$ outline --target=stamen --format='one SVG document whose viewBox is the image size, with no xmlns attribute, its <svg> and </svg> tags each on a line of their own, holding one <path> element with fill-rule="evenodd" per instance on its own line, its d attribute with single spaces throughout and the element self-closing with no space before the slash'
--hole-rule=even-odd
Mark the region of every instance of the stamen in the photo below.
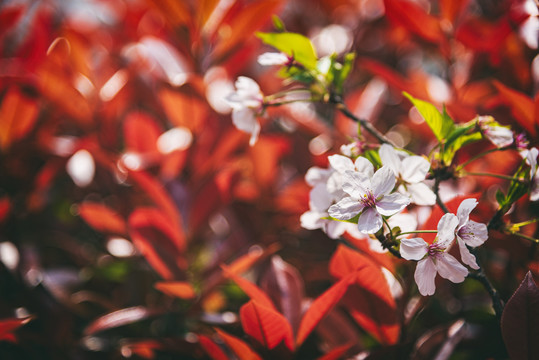
<svg viewBox="0 0 539 360">
<path fill-rule="evenodd" d="M 360 201 L 366 209 L 367 208 L 372 208 L 376 206 L 376 199 L 372 193 L 372 192 L 369 191 L 365 194 L 364 194 Z"/>
</svg>

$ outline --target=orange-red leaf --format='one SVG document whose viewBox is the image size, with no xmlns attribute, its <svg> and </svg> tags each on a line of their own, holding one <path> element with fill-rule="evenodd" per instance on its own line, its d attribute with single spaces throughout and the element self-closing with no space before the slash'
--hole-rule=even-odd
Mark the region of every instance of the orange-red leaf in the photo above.
<svg viewBox="0 0 539 360">
<path fill-rule="evenodd" d="M 354 344 L 344 344 L 344 345 L 336 347 L 329 352 L 322 356 L 317 359 L 318 360 L 335 360 L 342 359 L 343 357 L 346 353 Z"/>
<path fill-rule="evenodd" d="M 225 342 L 235 353 L 239 360 L 259 360 L 262 358 L 257 354 L 243 341 L 236 337 L 229 334 L 222 330 L 215 328 L 216 332 L 222 337 Z"/>
<path fill-rule="evenodd" d="M 84 220 L 86 222 L 97 231 L 101 232 L 117 234 L 126 234 L 126 224 L 123 218 L 117 213 L 105 205 L 94 202 L 84 202 L 78 206 L 78 211 L 80 215 Z"/>
<path fill-rule="evenodd" d="M 21 326 L 29 322 L 33 317 L 31 316 L 21 318 L 9 318 L 0 320 L 0 340 L 15 341 L 16 337 L 11 333 Z"/>
<path fill-rule="evenodd" d="M 520 125 L 533 136 L 536 135 L 539 124 L 535 119 L 539 115 L 535 114 L 535 105 L 533 100 L 524 94 L 522 93 L 507 87 L 500 82 L 495 80 L 493 83 L 497 89 L 501 96 L 500 99 L 509 106 L 512 114 Z"/>
<path fill-rule="evenodd" d="M 154 286 L 156 289 L 170 296 L 177 297 L 183 299 L 188 300 L 192 299 L 196 297 L 196 293 L 191 284 L 187 282 L 179 281 L 164 281 L 160 282 L 157 282 Z"/>
<path fill-rule="evenodd" d="M 149 153 L 157 151 L 157 140 L 162 133 L 162 129 L 156 121 L 151 117 L 143 112 L 135 111 L 127 115 L 124 121 L 124 140 L 128 150 L 139 153 Z"/>
<path fill-rule="evenodd" d="M 208 337 L 203 335 L 198 335 L 199 341 L 199 342 L 205 351 L 211 359 L 216 360 L 228 360 L 230 359 L 226 354 L 222 348 L 214 342 Z"/>
<path fill-rule="evenodd" d="M 430 42 L 437 43 L 445 41 L 444 35 L 441 29 L 438 19 L 424 11 L 421 7 L 411 1 L 401 0 L 384 0 L 385 10 L 387 17 L 393 22 L 404 27 L 411 32 Z"/>
<path fill-rule="evenodd" d="M 13 87 L 8 90 L 1 103 L 0 108 L 0 150 L 6 150 L 13 142 L 21 139 L 30 132 L 37 118 L 38 112 L 38 106 L 36 101 L 26 96 L 16 87 Z"/>
<path fill-rule="evenodd" d="M 185 268 L 185 261 L 182 255 L 185 245 L 184 235 L 172 221 L 157 209 L 149 208 L 138 208 L 128 218 L 129 232 L 134 245 L 138 249 L 148 262 L 164 279 L 171 280 L 182 275 L 181 269 Z"/>
<path fill-rule="evenodd" d="M 234 281 L 251 299 L 256 301 L 259 304 L 267 307 L 276 310 L 274 304 L 270 299 L 261 289 L 251 282 L 245 279 L 233 272 L 225 265 L 221 265 L 221 266 L 226 277 Z"/>
<path fill-rule="evenodd" d="M 355 273 L 352 273 L 343 278 L 332 286 L 318 298 L 314 300 L 309 308 L 305 313 L 299 327 L 296 339 L 296 343 L 298 346 L 302 344 L 308 336 L 327 313 L 338 303 L 345 293 L 351 282 L 355 280 Z"/>
<path fill-rule="evenodd" d="M 240 308 L 240 319 L 245 333 L 251 336 L 268 349 L 274 348 L 283 342 L 291 351 L 294 347 L 292 329 L 289 323 L 285 317 L 274 309 L 264 306 L 253 300 L 251 300 Z"/>
</svg>

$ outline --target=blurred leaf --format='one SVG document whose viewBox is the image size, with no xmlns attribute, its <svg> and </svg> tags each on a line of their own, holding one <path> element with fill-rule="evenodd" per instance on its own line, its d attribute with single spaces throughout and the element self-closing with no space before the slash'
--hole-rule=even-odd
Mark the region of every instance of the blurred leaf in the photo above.
<svg viewBox="0 0 539 360">
<path fill-rule="evenodd" d="M 290 151 L 291 147 L 289 140 L 284 137 L 269 137 L 265 136 L 260 138 L 256 144 L 256 146 L 250 147 L 249 152 L 252 159 L 253 169 L 255 178 L 260 185 L 264 187 L 271 187 L 275 182 L 277 174 L 278 176 L 279 162 L 282 157 Z"/>
<path fill-rule="evenodd" d="M 444 143 L 449 134 L 453 131 L 454 127 L 454 123 L 452 119 L 448 116 L 444 109 L 444 114 L 439 112 L 437 108 L 433 105 L 425 101 L 420 100 L 413 97 L 405 91 L 403 95 L 408 98 L 417 109 L 429 126 L 440 143 Z"/>
<path fill-rule="evenodd" d="M 8 196 L 3 196 L 1 197 L 0 198 L 0 223 L 4 221 L 9 215 L 11 210 L 11 202 Z"/>
<path fill-rule="evenodd" d="M 10 87 L 2 101 L 0 107 L 0 150 L 6 150 L 14 142 L 23 138 L 32 130 L 38 115 L 39 108 L 37 102 L 24 94 L 16 87 Z"/>
<path fill-rule="evenodd" d="M 344 358 L 344 356 L 350 349 L 354 344 L 346 344 L 341 346 L 340 346 L 333 348 L 333 349 L 317 359 L 318 360 L 338 360 Z"/>
<path fill-rule="evenodd" d="M 137 153 L 151 153 L 157 151 L 157 141 L 163 130 L 155 120 L 147 114 L 139 111 L 135 111 L 128 114 L 124 120 L 123 124 L 124 138 L 127 150 Z"/>
<path fill-rule="evenodd" d="M 175 297 L 186 300 L 194 299 L 196 297 L 196 293 L 191 284 L 187 282 L 179 281 L 162 281 L 155 284 L 154 283 L 154 287 L 158 290 L 170 296 Z"/>
<path fill-rule="evenodd" d="M 259 288 L 253 283 L 230 271 L 225 265 L 221 265 L 221 266 L 226 277 L 234 281 L 251 299 L 255 301 L 259 304 L 266 307 L 276 310 L 275 306 L 268 296 Z"/>
<path fill-rule="evenodd" d="M 28 322 L 34 318 L 31 316 L 20 318 L 8 318 L 0 320 L 0 340 L 5 340 L 14 342 L 16 339 L 12 333 L 17 329 Z"/>
<path fill-rule="evenodd" d="M 78 205 L 77 207 L 79 214 L 83 219 L 86 222 L 97 231 L 106 233 L 119 234 L 123 235 L 126 234 L 126 225 L 125 221 L 118 213 L 106 206 L 106 205 L 94 202 L 87 201 Z"/>
<path fill-rule="evenodd" d="M 171 220 L 158 210 L 153 208 L 136 208 L 128 218 L 129 232 L 134 245 L 141 253 L 160 276 L 167 280 L 180 279 L 183 275 L 182 269 L 185 269 L 186 264 L 182 254 L 185 248 L 185 242 L 184 235 Z"/>
<path fill-rule="evenodd" d="M 533 279 L 531 272 L 528 272 L 519 287 L 508 301 L 503 311 L 501 325 L 503 338 L 509 354 L 512 359 L 535 359 L 539 357 L 539 291 Z"/>
<path fill-rule="evenodd" d="M 96 333 L 141 321 L 156 315 L 160 313 L 142 306 L 136 306 L 115 311 L 102 316 L 91 322 L 82 332 L 86 335 L 92 335 Z"/>
<path fill-rule="evenodd" d="M 199 334 L 198 337 L 199 342 L 205 351 L 212 360 L 228 360 L 230 359 L 222 348 L 214 342 L 208 337 L 204 335 Z"/>
<path fill-rule="evenodd" d="M 266 348 L 271 350 L 276 347 L 283 341 L 285 346 L 292 351 L 294 347 L 293 335 L 292 330 L 290 325 L 284 316 L 271 308 L 264 306 L 253 300 L 251 300 L 240 308 L 240 317 L 243 328 L 246 334 L 250 335 Z"/>
<path fill-rule="evenodd" d="M 257 354 L 244 342 L 238 338 L 229 334 L 222 330 L 215 328 L 216 332 L 222 337 L 225 342 L 233 351 L 235 353 L 239 360 L 261 360 L 262 358 Z"/>
<path fill-rule="evenodd" d="M 260 32 L 255 35 L 260 38 L 265 43 L 274 47 L 289 56 L 309 70 L 313 70 L 316 69 L 318 59 L 313 45 L 308 38 L 300 34 L 287 32 L 283 33 L 262 33 Z"/>
<path fill-rule="evenodd" d="M 188 127 L 193 133 L 197 133 L 204 129 L 205 121 L 208 111 L 207 104 L 203 102 L 193 95 L 165 88 L 158 93 L 159 99 L 170 122 L 177 127 Z"/>
<path fill-rule="evenodd" d="M 500 101 L 509 106 L 512 114 L 515 118 L 520 126 L 521 126 L 533 136 L 537 135 L 537 129 L 539 125 L 537 118 L 539 118 L 539 114 L 535 114 L 535 105 L 533 100 L 523 93 L 509 88 L 495 79 L 493 83 L 500 94 Z"/>
<path fill-rule="evenodd" d="M 332 286 L 312 302 L 309 308 L 304 314 L 299 327 L 296 338 L 296 343 L 298 347 L 302 344 L 320 321 L 341 299 L 350 285 L 355 279 L 355 272 L 344 277 Z"/>
<path fill-rule="evenodd" d="M 385 12 L 390 21 L 402 26 L 412 33 L 419 36 L 423 39 L 431 42 L 441 44 L 446 40 L 439 23 L 439 19 L 427 13 L 418 5 L 412 1 L 400 0 L 384 0 Z"/>
</svg>

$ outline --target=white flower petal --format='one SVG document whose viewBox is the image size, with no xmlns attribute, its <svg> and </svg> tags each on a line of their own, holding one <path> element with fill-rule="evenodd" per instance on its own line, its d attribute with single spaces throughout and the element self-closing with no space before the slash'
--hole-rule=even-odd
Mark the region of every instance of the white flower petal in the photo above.
<svg viewBox="0 0 539 360">
<path fill-rule="evenodd" d="M 376 233 L 383 225 L 383 221 L 381 215 L 373 208 L 368 208 L 363 211 L 359 217 L 358 222 L 358 230 L 363 233 L 370 234 Z"/>
<path fill-rule="evenodd" d="M 435 291 L 435 279 L 437 271 L 435 265 L 431 259 L 428 257 L 418 262 L 414 275 L 414 278 L 417 285 L 420 293 L 425 296 L 433 295 Z"/>
<path fill-rule="evenodd" d="M 356 199 L 360 199 L 361 198 L 370 191 L 370 184 L 368 180 L 358 173 L 353 171 L 346 171 L 342 176 L 342 186 L 343 190 L 351 196 Z"/>
<path fill-rule="evenodd" d="M 249 97 L 255 94 L 259 94 L 261 92 L 260 89 L 259 85 L 253 79 L 243 76 L 239 76 L 235 83 L 235 85 L 238 94 L 243 97 Z"/>
<path fill-rule="evenodd" d="M 261 128 L 261 127 L 257 120 L 256 122 L 252 132 L 251 131 L 251 136 L 249 141 L 249 145 L 252 146 L 257 142 Z"/>
<path fill-rule="evenodd" d="M 484 135 L 497 147 L 499 148 L 508 146 L 512 144 L 514 140 L 513 139 L 513 132 L 508 128 L 501 126 L 488 126 L 483 129 Z"/>
<path fill-rule="evenodd" d="M 320 183 L 311 189 L 309 196 L 309 200 L 310 198 L 309 204 L 311 209 L 319 211 L 326 212 L 328 208 L 332 205 L 333 201 L 331 194 L 327 190 L 325 184 Z"/>
<path fill-rule="evenodd" d="M 457 211 L 457 216 L 459 220 L 459 227 L 461 227 L 468 222 L 469 219 L 469 215 L 473 209 L 477 206 L 477 200 L 473 198 L 469 198 L 462 201 Z"/>
<path fill-rule="evenodd" d="M 374 172 L 374 167 L 372 163 L 367 159 L 364 157 L 359 157 L 355 160 L 354 164 L 357 171 L 359 173 L 369 179 L 373 178 Z"/>
<path fill-rule="evenodd" d="M 318 229 L 322 227 L 325 220 L 321 218 L 328 215 L 317 211 L 307 211 L 300 216 L 300 219 L 301 227 L 310 230 Z"/>
<path fill-rule="evenodd" d="M 334 201 L 337 201 L 343 198 L 348 196 L 348 195 L 343 189 L 343 175 L 337 171 L 333 171 L 332 175 L 328 179 L 326 184 L 328 192 L 332 195 Z"/>
<path fill-rule="evenodd" d="M 471 253 L 464 242 L 458 237 L 457 238 L 457 242 L 459 247 L 461 259 L 463 263 L 469 266 L 474 269 L 479 269 L 479 266 L 477 265 L 475 256 Z"/>
<path fill-rule="evenodd" d="M 417 183 L 424 180 L 430 168 L 430 163 L 424 158 L 420 156 L 411 156 L 406 158 L 402 161 L 401 172 L 402 179 L 406 182 L 411 183 Z"/>
<path fill-rule="evenodd" d="M 324 231 L 330 238 L 335 239 L 339 238 L 347 229 L 349 224 L 353 226 L 354 224 L 343 222 L 331 220 L 325 220 L 324 223 L 323 229 Z"/>
<path fill-rule="evenodd" d="M 436 204 L 436 196 L 429 186 L 424 183 L 418 182 L 420 183 L 408 184 L 406 188 L 411 197 L 411 202 L 417 205 L 430 206 Z"/>
<path fill-rule="evenodd" d="M 240 130 L 247 133 L 251 134 L 256 131 L 257 122 L 255 114 L 251 109 L 245 107 L 240 109 L 233 109 L 232 116 L 232 120 L 235 127 Z"/>
<path fill-rule="evenodd" d="M 421 238 L 405 238 L 401 240 L 400 249 L 400 253 L 403 258 L 409 260 L 420 260 L 427 254 L 428 248 L 428 244 Z"/>
<path fill-rule="evenodd" d="M 448 247 L 450 243 L 454 240 L 455 236 L 455 230 L 458 224 L 458 219 L 453 213 L 448 213 L 443 215 L 439 221 L 437 228 L 438 232 L 438 242 L 444 247 Z"/>
<path fill-rule="evenodd" d="M 348 220 L 354 217 L 363 209 L 363 205 L 355 199 L 349 197 L 345 197 L 335 204 L 331 206 L 328 210 L 329 215 L 335 219 L 344 220 Z"/>
<path fill-rule="evenodd" d="M 386 216 L 390 216 L 404 209 L 410 202 L 410 198 L 404 195 L 398 193 L 394 193 L 385 196 L 380 200 L 376 202 L 376 208 L 378 212 L 382 215 Z"/>
<path fill-rule="evenodd" d="M 400 172 L 401 168 L 401 161 L 395 150 L 391 145 L 387 144 L 382 144 L 379 149 L 379 155 L 383 165 L 388 165 L 395 175 L 398 176 Z"/>
<path fill-rule="evenodd" d="M 354 171 L 355 169 L 354 164 L 351 159 L 345 156 L 339 155 L 333 155 L 328 157 L 328 160 L 332 168 L 339 172 L 339 173 L 343 173 L 346 171 Z"/>
<path fill-rule="evenodd" d="M 309 168 L 305 176 L 305 180 L 309 186 L 314 186 L 319 183 L 323 183 L 327 182 L 329 178 L 333 171 L 332 169 L 326 169 L 318 167 L 313 167 Z"/>
<path fill-rule="evenodd" d="M 283 53 L 265 52 L 267 53 L 262 54 L 258 56 L 257 60 L 260 65 L 268 66 L 275 65 L 282 65 L 287 64 L 289 60 L 287 55 Z"/>
<path fill-rule="evenodd" d="M 388 166 L 384 166 L 378 170 L 373 176 L 371 182 L 374 196 L 377 198 L 382 195 L 386 195 L 392 190 L 395 185 L 395 176 L 392 170 Z"/>
<path fill-rule="evenodd" d="M 396 214 L 387 219 L 387 221 L 390 227 L 393 228 L 398 226 L 404 232 L 411 232 L 417 230 L 418 223 L 416 216 L 410 213 L 406 213 L 402 212 L 397 214 Z"/>
<path fill-rule="evenodd" d="M 447 253 L 441 253 L 436 259 L 436 268 L 438 272 L 442 277 L 447 279 L 455 283 L 459 283 L 463 281 L 468 274 L 468 270 L 451 255 Z"/>
<path fill-rule="evenodd" d="M 461 238 L 468 246 L 475 247 L 482 245 L 488 238 L 488 229 L 485 224 L 472 221 L 470 221 L 458 230 L 457 237 Z"/>
<path fill-rule="evenodd" d="M 539 154 L 539 150 L 537 148 L 533 147 L 527 152 L 526 157 L 526 162 L 530 167 L 530 179 L 533 179 L 535 175 L 536 177 L 537 158 Z"/>
</svg>

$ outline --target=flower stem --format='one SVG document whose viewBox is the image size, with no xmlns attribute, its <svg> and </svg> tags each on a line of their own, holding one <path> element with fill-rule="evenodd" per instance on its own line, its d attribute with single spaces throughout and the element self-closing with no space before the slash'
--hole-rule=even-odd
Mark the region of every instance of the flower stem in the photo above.
<svg viewBox="0 0 539 360">
<path fill-rule="evenodd" d="M 510 231 L 510 234 L 513 235 L 517 236 L 530 241 L 531 242 L 537 244 L 539 244 L 539 239 L 536 239 L 527 235 L 514 231 Z"/>
<path fill-rule="evenodd" d="M 435 179 L 435 183 L 433 189 L 434 192 L 436 196 L 436 202 L 440 208 L 441 208 L 444 213 L 448 213 L 450 212 L 446 205 L 444 204 L 439 195 L 439 189 L 440 181 L 441 181 L 439 177 L 436 177 Z"/>
<path fill-rule="evenodd" d="M 496 174 L 479 172 L 470 172 L 462 171 L 459 173 L 459 177 L 462 177 L 470 175 L 471 176 L 484 176 L 491 177 L 508 180 L 515 181 L 523 181 L 522 179 L 518 178 L 513 178 L 515 177 L 500 174 Z"/>
<path fill-rule="evenodd" d="M 468 277 L 472 278 L 480 282 L 487 291 L 492 299 L 492 303 L 497 319 L 501 324 L 501 319 L 503 311 L 504 306 L 503 302 L 500 297 L 498 291 L 494 287 L 485 274 L 481 266 L 478 271 L 473 273 L 469 273 Z"/>
<path fill-rule="evenodd" d="M 404 235 L 412 234 L 429 233 L 436 233 L 439 231 L 435 230 L 415 230 L 417 231 L 402 232 L 397 235 L 397 236 Z"/>
</svg>

